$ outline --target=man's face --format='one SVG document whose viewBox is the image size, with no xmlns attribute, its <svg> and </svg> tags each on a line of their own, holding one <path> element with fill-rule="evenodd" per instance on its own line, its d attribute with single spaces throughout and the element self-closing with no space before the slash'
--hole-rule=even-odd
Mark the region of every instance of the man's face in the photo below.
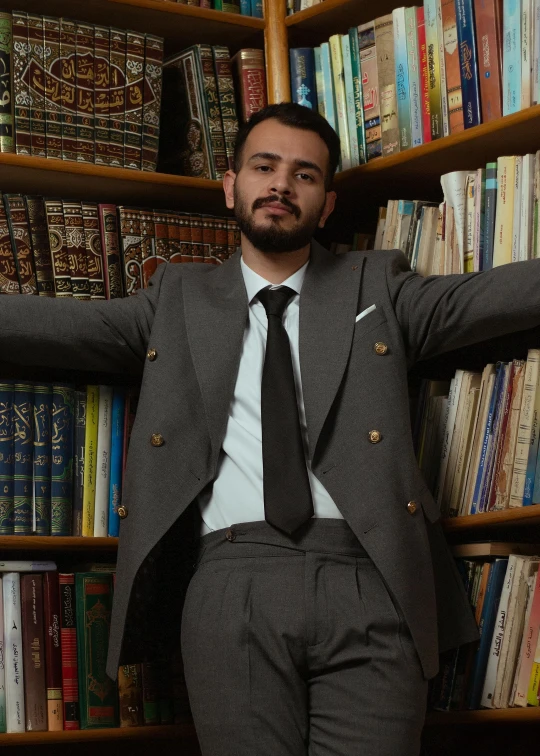
<svg viewBox="0 0 540 756">
<path fill-rule="evenodd" d="M 310 241 L 317 227 L 322 227 L 334 207 L 335 192 L 326 192 L 325 179 L 328 168 L 328 150 L 323 140 L 315 133 L 285 126 L 274 119 L 269 119 L 257 125 L 249 134 L 243 149 L 239 173 L 228 172 L 225 181 L 227 207 L 233 208 L 241 231 L 258 250 L 268 253 L 292 252 L 305 247 Z"/>
</svg>

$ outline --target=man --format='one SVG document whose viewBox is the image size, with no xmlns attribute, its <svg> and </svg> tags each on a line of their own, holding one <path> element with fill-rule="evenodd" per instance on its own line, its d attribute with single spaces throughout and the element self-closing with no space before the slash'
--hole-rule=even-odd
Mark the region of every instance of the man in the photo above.
<svg viewBox="0 0 540 756">
<path fill-rule="evenodd" d="M 224 266 L 160 265 L 146 290 L 124 300 L 86 303 L 11 296 L 0 298 L 0 347 L 10 362 L 143 376 L 126 473 L 108 671 L 115 678 L 119 663 L 167 652 L 180 634 L 188 692 L 203 756 L 411 756 L 418 753 L 429 679 L 438 671 L 438 652 L 478 638 L 472 612 L 439 523 L 439 513 L 415 461 L 409 421 L 407 370 L 416 362 L 472 343 L 540 325 L 539 260 L 503 267 L 485 273 L 424 278 L 412 273 L 401 251 L 352 252 L 334 257 L 310 238 L 332 212 L 336 195 L 330 189 L 340 150 L 337 136 L 321 116 L 301 106 L 281 103 L 261 111 L 239 132 L 234 170 L 224 180 L 227 206 L 235 211 L 242 231 L 242 246 Z"/>
</svg>

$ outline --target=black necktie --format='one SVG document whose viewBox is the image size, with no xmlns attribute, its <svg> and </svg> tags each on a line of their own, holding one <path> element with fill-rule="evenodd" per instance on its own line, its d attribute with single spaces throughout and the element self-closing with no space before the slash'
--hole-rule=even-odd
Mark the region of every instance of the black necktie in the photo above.
<svg viewBox="0 0 540 756">
<path fill-rule="evenodd" d="M 284 309 L 295 293 L 292 289 L 283 286 L 277 289 L 266 288 L 258 293 L 259 300 L 265 308 L 268 320 L 267 342 L 261 388 L 261 407 L 264 503 L 266 521 L 290 535 L 314 513 L 301 433 L 289 339 L 282 321 Z"/>
</svg>

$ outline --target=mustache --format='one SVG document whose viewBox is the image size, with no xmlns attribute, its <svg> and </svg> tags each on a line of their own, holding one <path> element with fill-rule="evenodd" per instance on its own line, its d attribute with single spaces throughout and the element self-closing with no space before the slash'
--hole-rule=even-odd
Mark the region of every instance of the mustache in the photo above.
<svg viewBox="0 0 540 756">
<path fill-rule="evenodd" d="M 267 197 L 255 200 L 252 206 L 252 211 L 253 211 L 273 202 L 278 202 L 285 206 L 296 218 L 299 218 L 301 213 L 300 209 L 285 197 L 280 197 L 277 195 L 271 195 Z"/>
</svg>

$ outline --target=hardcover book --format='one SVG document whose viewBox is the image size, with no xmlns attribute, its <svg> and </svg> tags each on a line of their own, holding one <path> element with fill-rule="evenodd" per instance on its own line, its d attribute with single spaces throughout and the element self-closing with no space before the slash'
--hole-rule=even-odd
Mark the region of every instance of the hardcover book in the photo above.
<svg viewBox="0 0 540 756">
<path fill-rule="evenodd" d="M 81 202 L 62 200 L 67 255 L 69 263 L 72 293 L 74 298 L 85 301 L 90 299 L 90 285 L 88 277 L 88 272 Z"/>
<path fill-rule="evenodd" d="M 22 637 L 21 603 L 20 584 L 20 575 L 16 572 L 2 572 L 3 614 L 4 624 L 3 628 L 5 656 L 5 679 L 7 732 L 25 732 L 24 677 L 24 671 Z"/>
<path fill-rule="evenodd" d="M 143 105 L 142 142 L 142 170 L 155 172 L 157 164 L 159 148 L 160 121 L 162 86 L 163 50 L 164 39 L 153 35 L 147 34 L 145 38 L 145 57 Z M 227 100 L 222 98 L 220 93 L 222 116 L 224 104 Z"/>
<path fill-rule="evenodd" d="M 53 399 L 51 386 L 46 384 L 34 383 L 34 408 L 33 417 L 34 429 L 33 452 L 33 484 L 34 488 L 33 509 L 33 531 L 38 535 L 46 536 L 51 535 L 51 473 L 52 455 L 51 440 Z"/>
<path fill-rule="evenodd" d="M 15 259 L 19 280 L 20 289 L 22 294 L 38 294 L 35 266 L 31 248 L 27 214 L 23 196 L 19 194 L 4 194 L 3 196 L 11 240 L 11 245 Z"/>
<path fill-rule="evenodd" d="M 84 242 L 85 246 L 90 294 L 91 299 L 103 300 L 106 298 L 104 278 L 103 257 L 100 234 L 98 208 L 96 203 L 88 202 L 81 202 L 84 235 Z"/>
<path fill-rule="evenodd" d="M 126 58 L 125 91 L 124 99 L 125 103 L 125 130 L 124 153 L 124 167 L 129 168 L 140 169 L 142 164 L 142 131 L 144 88 L 144 57 L 145 39 L 143 34 L 127 30 L 126 37 Z"/>
<path fill-rule="evenodd" d="M 76 94 L 77 80 L 76 36 L 77 31 L 75 22 L 64 18 L 60 20 L 60 60 L 62 120 L 62 159 L 76 161 L 77 157 L 77 98 Z"/>
<path fill-rule="evenodd" d="M 73 573 L 58 573 L 60 608 L 60 631 L 62 666 L 63 730 L 80 730 L 77 648 L 75 577 Z"/>
<path fill-rule="evenodd" d="M 48 731 L 56 731 L 63 729 L 62 669 L 61 639 L 60 632 L 60 604 L 58 574 L 56 571 L 48 571 L 43 575 L 44 603 L 45 643 L 46 655 L 46 674 L 48 721 Z"/>
<path fill-rule="evenodd" d="M 60 57 L 60 19 L 52 17 L 43 16 L 44 34 L 44 77 L 45 85 L 44 89 L 45 107 L 46 154 L 49 159 L 62 159 L 62 65 Z"/>
<path fill-rule="evenodd" d="M 28 535 L 32 534 L 33 464 L 33 426 L 34 398 L 33 385 L 29 383 L 15 383 L 13 397 L 14 425 L 14 535 Z"/>
<path fill-rule="evenodd" d="M 45 660 L 43 614 L 43 583 L 41 574 L 27 574 L 21 576 L 20 584 L 21 590 L 22 635 L 23 649 L 24 673 L 25 713 L 25 730 L 31 732 L 47 731 L 47 708 L 45 670 Z"/>
<path fill-rule="evenodd" d="M 42 197 L 26 195 L 24 199 L 27 213 L 31 246 L 35 266 L 37 283 L 38 296 L 55 297 L 54 280 L 51 253 L 44 202 Z M 0 248 L 1 246 L 1 235 L 0 237 Z"/>
<path fill-rule="evenodd" d="M 54 384 L 52 388 L 52 425 L 53 429 L 52 440 L 51 497 L 51 536 L 66 536 L 71 534 L 72 516 L 73 474 L 73 435 L 74 413 L 74 388 L 68 384 Z"/>
<path fill-rule="evenodd" d="M 77 162 L 95 163 L 94 99 L 94 29 L 93 25 L 77 22 L 76 27 L 76 86 Z"/>
<path fill-rule="evenodd" d="M 123 168 L 124 161 L 125 100 L 126 62 L 126 32 L 112 27 L 110 33 L 109 88 L 109 151 L 110 165 Z"/>
<path fill-rule="evenodd" d="M 246 122 L 256 112 L 264 108 L 268 103 L 267 96 L 264 51 L 252 48 L 246 48 L 239 51 L 231 58 L 236 85 L 236 90 L 239 94 L 241 121 Z"/>
<path fill-rule="evenodd" d="M 45 101 L 44 92 L 45 88 L 44 65 L 44 40 L 43 17 L 28 13 L 28 25 L 29 67 L 27 71 L 27 81 L 30 100 L 30 121 L 31 143 L 31 155 L 39 157 L 46 157 L 45 114 Z"/>
<path fill-rule="evenodd" d="M 10 230 L 2 194 L 0 191 L 0 292 L 3 294 L 19 294 L 20 290 L 19 277 L 14 252 L 12 246 Z"/>
<path fill-rule="evenodd" d="M 0 383 L 0 509 L 0 535 L 12 535 L 14 531 L 14 437 L 15 430 L 13 400 L 13 383 L 4 381 Z"/>
<path fill-rule="evenodd" d="M 229 49 L 224 46 L 217 45 L 212 47 L 212 51 L 214 63 L 223 130 L 224 134 L 228 168 L 234 170 L 234 146 L 239 126 L 238 121 L 233 78 Z"/>
<path fill-rule="evenodd" d="M 13 74 L 13 46 L 12 23 L 12 14 L 8 12 L 0 12 L 0 152 L 15 153 L 14 128 Z"/>
<path fill-rule="evenodd" d="M 73 297 L 72 289 L 70 269 L 65 236 L 65 231 L 62 201 L 54 199 L 48 200 L 44 200 L 54 279 L 55 297 Z"/>
<path fill-rule="evenodd" d="M 109 128 L 109 120 L 110 48 L 110 29 L 104 26 L 94 26 L 94 88 L 95 164 L 110 165 L 109 144 L 110 139 Z"/>
<path fill-rule="evenodd" d="M 27 80 L 30 63 L 28 36 L 28 14 L 23 11 L 12 11 L 13 56 L 13 85 L 14 107 L 15 141 L 16 154 L 31 155 L 30 107 L 31 99 Z"/>
</svg>

